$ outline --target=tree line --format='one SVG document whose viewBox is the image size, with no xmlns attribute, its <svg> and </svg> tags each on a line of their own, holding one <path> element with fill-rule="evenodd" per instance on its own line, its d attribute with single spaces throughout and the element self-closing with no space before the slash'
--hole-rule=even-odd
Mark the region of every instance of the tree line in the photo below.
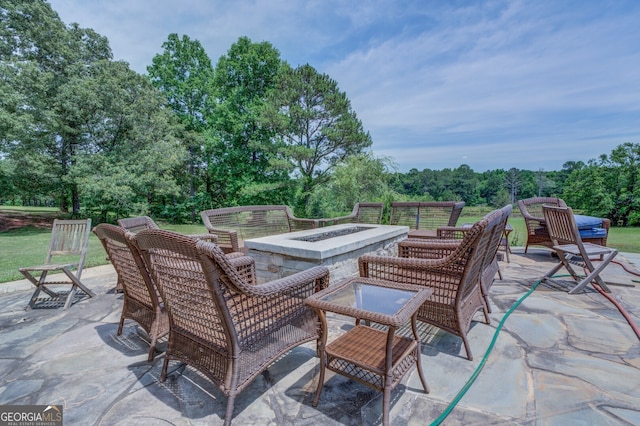
<svg viewBox="0 0 640 426">
<path fill-rule="evenodd" d="M 0 0 L 0 203 L 56 205 L 74 215 L 90 216 L 99 221 L 112 221 L 119 217 L 146 214 L 174 222 L 195 221 L 200 209 L 253 204 L 288 204 L 300 217 L 329 217 L 349 212 L 357 201 L 430 200 L 463 200 L 469 205 L 499 206 L 532 196 L 562 196 L 569 204 L 585 213 L 608 217 L 621 226 L 639 223 L 637 184 L 639 145 L 626 143 L 596 160 L 566 163 L 560 171 L 495 170 L 477 173 L 465 164 L 453 169 L 397 172 L 392 159 L 376 157 L 371 151 L 372 140 L 336 81 L 307 64 L 293 67 L 281 58 L 278 50 L 268 42 L 255 42 L 241 36 L 214 65 L 199 42 L 185 35 L 170 34 L 143 76 L 133 71 L 126 62 L 114 61 L 107 39 L 90 29 L 64 24 L 48 3 L 42 0 Z"/>
</svg>

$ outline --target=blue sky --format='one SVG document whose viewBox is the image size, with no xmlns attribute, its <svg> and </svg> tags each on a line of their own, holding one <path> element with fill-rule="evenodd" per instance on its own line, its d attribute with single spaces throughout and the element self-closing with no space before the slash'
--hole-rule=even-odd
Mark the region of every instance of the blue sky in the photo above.
<svg viewBox="0 0 640 426">
<path fill-rule="evenodd" d="M 560 170 L 566 161 L 589 161 L 625 142 L 640 143 L 640 1 L 634 0 L 520 0 L 471 1 L 411 0 L 306 0 L 54 0 L 49 2 L 66 24 L 74 22 L 108 37 L 116 60 L 124 60 L 136 71 L 143 74 L 171 32 L 199 40 L 214 64 L 241 35 L 255 42 L 267 41 L 280 51 L 281 58 L 294 66 L 307 63 L 336 80 L 372 138 L 374 155 L 391 158 L 399 171 L 453 168 L 465 163 L 477 172 L 496 169 Z"/>
</svg>

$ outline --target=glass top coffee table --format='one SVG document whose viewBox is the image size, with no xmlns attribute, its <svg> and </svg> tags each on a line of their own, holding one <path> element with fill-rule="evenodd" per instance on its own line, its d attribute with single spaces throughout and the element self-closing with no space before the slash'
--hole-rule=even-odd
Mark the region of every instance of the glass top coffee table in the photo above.
<svg viewBox="0 0 640 426">
<path fill-rule="evenodd" d="M 324 382 L 325 368 L 329 369 L 375 389 L 383 392 L 383 425 L 389 425 L 389 404 L 391 391 L 415 364 L 425 392 L 429 392 L 421 367 L 420 342 L 416 326 L 416 311 L 430 296 L 433 290 L 423 287 L 403 284 L 368 278 L 352 278 L 321 291 L 307 298 L 304 303 L 316 309 L 321 320 L 323 331 L 318 350 L 320 358 L 320 374 L 317 391 L 313 401 L 313 406 L 317 406 Z M 326 311 L 353 317 L 356 321 L 356 326 L 327 345 L 327 328 Z M 396 330 L 411 321 L 413 338 L 395 335 Z M 362 320 L 386 326 L 386 331 L 363 324 Z"/>
</svg>

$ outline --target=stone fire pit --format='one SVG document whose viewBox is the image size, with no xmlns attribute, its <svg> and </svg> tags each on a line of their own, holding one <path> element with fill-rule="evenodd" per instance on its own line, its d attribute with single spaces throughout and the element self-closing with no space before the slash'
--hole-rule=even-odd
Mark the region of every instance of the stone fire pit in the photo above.
<svg viewBox="0 0 640 426">
<path fill-rule="evenodd" d="M 357 274 L 357 258 L 363 254 L 374 253 L 396 255 L 398 242 L 406 238 L 409 230 L 408 226 L 375 225 L 371 224 L 344 224 L 309 230 L 301 231 L 253 239 L 245 240 L 245 246 L 248 250 L 248 254 L 256 260 L 256 274 L 259 282 L 264 282 L 290 275 L 317 265 L 328 266 L 331 272 L 331 284 L 351 275 Z"/>
</svg>

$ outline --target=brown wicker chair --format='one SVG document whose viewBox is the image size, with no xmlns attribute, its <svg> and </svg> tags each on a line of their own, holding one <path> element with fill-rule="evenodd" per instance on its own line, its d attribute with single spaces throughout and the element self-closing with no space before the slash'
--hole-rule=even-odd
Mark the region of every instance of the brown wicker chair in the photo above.
<svg viewBox="0 0 640 426">
<path fill-rule="evenodd" d="M 394 202 L 391 204 L 390 225 L 404 225 L 410 227 L 409 238 L 425 238 L 430 239 L 437 238 L 437 228 L 443 226 L 455 226 L 465 204 L 465 202 L 444 201 L 445 202 L 426 202 Z"/>
<path fill-rule="evenodd" d="M 137 216 L 139 217 L 124 218 L 118 219 L 118 225 L 130 232 L 134 234 L 142 230 L 149 229 L 160 229 L 154 220 L 148 216 Z M 213 234 L 190 234 L 189 237 L 205 240 L 213 242 L 217 242 L 217 235 Z M 116 285 L 115 293 L 122 292 L 123 288 L 119 278 Z M 242 253 L 237 253 L 237 255 L 245 255 Z"/>
<path fill-rule="evenodd" d="M 118 219 L 118 225 L 122 227 L 128 231 L 132 233 L 136 233 L 142 230 L 147 229 L 159 229 L 159 227 L 151 217 L 147 216 L 137 216 L 139 217 L 124 218 Z"/>
<path fill-rule="evenodd" d="M 537 245 L 552 248 L 552 243 L 547 230 L 543 215 L 542 208 L 543 204 L 555 206 L 567 207 L 563 199 L 552 197 L 536 197 L 526 199 L 518 200 L 518 207 L 525 221 L 527 232 L 527 239 L 524 252 L 527 253 L 529 245 Z"/>
<path fill-rule="evenodd" d="M 594 281 L 605 291 L 610 291 L 600 274 L 617 254 L 618 250 L 587 242 L 583 242 L 571 208 L 567 207 L 557 207 L 544 205 L 543 213 L 550 237 L 553 243 L 552 247 L 561 261 L 544 276 L 543 281 L 553 281 L 552 276 L 564 266 L 577 283 L 568 293 L 572 294 L 581 290 L 588 284 Z M 580 266 L 589 274 L 585 277 L 581 277 L 573 268 L 572 264 Z M 601 260 L 599 265 L 595 266 L 592 261 L 595 256 L 599 256 Z"/>
<path fill-rule="evenodd" d="M 352 211 L 349 215 L 334 218 L 318 219 L 320 226 L 327 226 L 348 223 L 381 224 L 384 207 L 384 203 L 380 202 L 381 203 L 356 203 Z"/>
<path fill-rule="evenodd" d="M 482 237 L 489 241 L 481 241 L 479 246 L 487 246 L 483 258 L 482 274 L 480 278 L 481 288 L 487 310 L 491 312 L 489 297 L 489 292 L 497 274 L 502 279 L 498 261 L 497 253 L 500 247 L 508 219 L 512 211 L 512 204 L 488 213 L 483 219 L 492 224 L 497 217 L 500 222 Z M 437 258 L 448 256 L 453 252 L 455 246 L 451 246 L 436 244 L 431 240 L 408 239 L 401 242 L 398 249 L 400 257 Z M 459 242 L 470 229 L 472 225 L 460 227 L 444 227 L 438 228 L 438 239 L 453 239 Z"/>
<path fill-rule="evenodd" d="M 329 284 L 329 270 L 321 266 L 261 285 L 250 285 L 237 272 L 234 264 L 239 258 L 228 259 L 217 244 L 192 239 L 182 235 L 162 230 L 144 230 L 135 235 L 133 240 L 141 252 L 144 260 L 165 301 L 170 323 L 169 340 L 161 376 L 163 382 L 166 378 L 169 360 L 177 360 L 187 363 L 207 376 L 228 398 L 224 424 L 231 424 L 236 396 L 258 375 L 289 350 L 303 343 L 320 339 L 321 326 L 316 312 L 302 303 L 305 298 Z"/>
<path fill-rule="evenodd" d="M 157 290 L 147 271 L 137 250 L 127 239 L 127 235 L 133 235 L 123 228 L 109 224 L 100 224 L 92 230 L 100 240 L 118 276 L 118 282 L 123 286 L 124 300 L 117 334 L 121 335 L 125 319 L 131 319 L 137 322 L 146 331 L 150 338 L 150 348 L 148 356 L 148 362 L 153 360 L 157 340 L 169 333 L 169 323 L 167 315 Z"/>
<path fill-rule="evenodd" d="M 423 285 L 433 289 L 433 295 L 418 311 L 418 320 L 428 323 L 462 338 L 468 360 L 474 359 L 466 335 L 476 312 L 482 309 L 486 324 L 490 322 L 480 283 L 485 258 L 491 257 L 490 243 L 496 227 L 500 227 L 502 215 L 495 214 L 476 223 L 467 231 L 461 241 L 449 240 L 432 240 L 423 242 L 431 245 L 430 252 L 433 258 L 393 257 L 366 255 L 359 259 L 360 276 L 369 277 L 410 284 Z"/>
</svg>

